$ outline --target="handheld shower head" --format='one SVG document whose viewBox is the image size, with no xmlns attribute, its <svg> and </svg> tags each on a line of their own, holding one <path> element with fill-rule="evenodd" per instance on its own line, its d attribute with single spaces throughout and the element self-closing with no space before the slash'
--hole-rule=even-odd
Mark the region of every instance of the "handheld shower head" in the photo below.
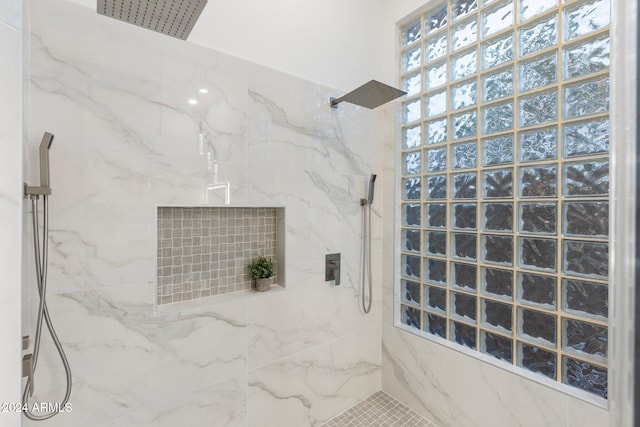
<svg viewBox="0 0 640 427">
<path fill-rule="evenodd" d="M 50 188 L 49 163 L 49 150 L 51 147 L 54 137 L 52 133 L 45 132 L 42 139 L 39 149 L 40 165 L 40 187 Z"/>
<path fill-rule="evenodd" d="M 375 187 L 375 182 L 377 175 L 375 174 L 371 174 L 369 182 L 368 195 L 367 204 L 372 204 L 373 203 Z"/>
</svg>

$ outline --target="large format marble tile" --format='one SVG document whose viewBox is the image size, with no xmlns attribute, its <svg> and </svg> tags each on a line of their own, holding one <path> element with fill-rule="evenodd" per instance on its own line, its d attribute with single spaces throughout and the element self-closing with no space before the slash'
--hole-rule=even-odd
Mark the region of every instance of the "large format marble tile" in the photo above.
<svg viewBox="0 0 640 427">
<path fill-rule="evenodd" d="M 392 395 L 441 427 L 482 427 L 488 424 L 498 427 L 539 427 L 543 426 L 554 427 L 566 425 L 567 397 L 556 391 L 442 346 L 412 335 L 387 324 L 383 324 L 383 390 Z"/>
<path fill-rule="evenodd" d="M 380 368 L 379 349 L 380 329 L 376 326 L 310 349 L 249 372 L 249 426 L 278 426 L 283 427 L 316 426 L 329 419 L 378 390 L 380 386 Z"/>
<path fill-rule="evenodd" d="M 207 386 L 190 393 L 180 395 L 146 408 L 133 411 L 129 414 L 99 425 L 98 427 L 173 427 L 178 425 L 191 426 L 198 426 L 213 425 L 223 427 L 245 427 L 247 423 L 247 375 L 241 375 L 220 383 Z"/>
<path fill-rule="evenodd" d="M 91 425 L 129 414 L 136 409 L 150 407 L 233 377 L 247 373 L 247 345 L 246 306 L 243 300 L 182 313 L 157 316 L 153 314 L 152 291 L 148 285 L 131 285 L 92 291 L 82 291 L 56 295 L 49 299 L 49 310 L 69 358 L 74 380 L 74 386 L 71 398 L 74 408 L 73 412 L 57 417 L 54 425 Z M 45 338 L 38 368 L 36 399 L 56 401 L 65 388 L 60 363 L 49 340 Z"/>
</svg>

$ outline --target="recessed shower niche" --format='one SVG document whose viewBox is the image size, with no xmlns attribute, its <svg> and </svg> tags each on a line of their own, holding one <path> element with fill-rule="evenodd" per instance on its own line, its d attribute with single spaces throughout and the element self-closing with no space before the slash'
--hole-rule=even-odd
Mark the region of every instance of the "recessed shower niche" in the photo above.
<svg viewBox="0 0 640 427">
<path fill-rule="evenodd" d="M 248 263 L 261 255 L 276 261 L 276 274 L 272 279 L 271 288 L 285 288 L 284 248 L 285 216 L 283 207 L 185 206 L 158 206 L 157 211 L 157 269 L 156 302 L 158 306 L 181 302 L 231 294 L 251 293 L 255 288 L 255 284 L 248 274 Z"/>
</svg>

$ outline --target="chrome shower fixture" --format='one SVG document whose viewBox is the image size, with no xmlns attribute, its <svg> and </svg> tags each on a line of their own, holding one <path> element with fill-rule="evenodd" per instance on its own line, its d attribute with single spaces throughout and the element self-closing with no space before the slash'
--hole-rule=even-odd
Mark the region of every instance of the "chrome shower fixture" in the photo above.
<svg viewBox="0 0 640 427">
<path fill-rule="evenodd" d="M 51 193 L 49 167 L 49 151 L 53 142 L 54 135 L 45 131 L 39 147 L 40 171 L 40 186 L 27 186 L 25 183 L 24 192 L 24 196 L 37 195 L 50 195 Z"/>
<path fill-rule="evenodd" d="M 373 203 L 375 187 L 375 182 L 377 175 L 375 174 L 371 174 L 369 182 L 367 194 L 369 196 L 366 198 L 362 198 L 360 201 L 361 206 L 370 205 Z"/>
<path fill-rule="evenodd" d="M 177 38 L 186 40 L 189 35 L 206 4 L 208 0 L 97 0 L 97 13 L 106 16 Z"/>
<path fill-rule="evenodd" d="M 372 80 L 367 83 L 346 94 L 339 98 L 330 98 L 330 106 L 337 109 L 337 105 L 342 102 L 347 102 L 361 106 L 369 109 L 373 109 L 404 95 L 406 95 L 406 92 L 375 80 Z"/>
</svg>

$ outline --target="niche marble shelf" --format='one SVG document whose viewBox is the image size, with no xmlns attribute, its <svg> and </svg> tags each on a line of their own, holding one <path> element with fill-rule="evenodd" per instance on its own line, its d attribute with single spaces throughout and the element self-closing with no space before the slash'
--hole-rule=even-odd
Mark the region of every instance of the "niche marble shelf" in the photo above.
<svg viewBox="0 0 640 427">
<path fill-rule="evenodd" d="M 170 304 L 204 300 L 208 301 L 232 295 L 236 297 L 256 292 L 254 282 L 248 275 L 248 264 L 257 257 L 262 256 L 276 260 L 277 272 L 272 279 L 271 288 L 285 288 L 284 247 L 284 207 L 210 206 L 157 206 L 157 256 L 156 307 L 166 307 Z"/>
</svg>

